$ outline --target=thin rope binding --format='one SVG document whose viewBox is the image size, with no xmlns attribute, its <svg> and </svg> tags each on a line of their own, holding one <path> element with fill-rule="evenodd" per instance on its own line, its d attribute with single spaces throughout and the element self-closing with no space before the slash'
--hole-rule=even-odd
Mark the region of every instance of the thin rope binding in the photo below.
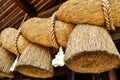
<svg viewBox="0 0 120 80">
<path fill-rule="evenodd" d="M 49 32 L 50 44 L 55 47 L 55 48 L 59 48 L 59 46 L 56 40 L 55 31 L 55 19 L 56 11 L 51 17 L 49 21 L 48 20 L 48 24 L 49 28 L 48 26 Z M 52 43 L 53 44 L 51 44 L 51 43 Z"/>
<path fill-rule="evenodd" d="M 17 34 L 14 41 L 14 48 L 15 52 L 17 55 L 17 57 L 14 62 L 9 71 L 9 72 L 13 72 L 15 69 L 15 67 L 18 61 L 20 54 L 17 43 L 18 41 L 18 39 L 20 35 L 21 27 L 26 18 L 28 14 L 26 13 L 23 19 L 17 32 Z"/>
<path fill-rule="evenodd" d="M 111 12 L 110 1 L 108 0 L 102 0 L 102 2 L 103 8 L 102 6 L 103 10 L 106 24 L 108 30 L 115 30 L 115 25 L 114 27 L 113 21 L 111 17 Z"/>
</svg>

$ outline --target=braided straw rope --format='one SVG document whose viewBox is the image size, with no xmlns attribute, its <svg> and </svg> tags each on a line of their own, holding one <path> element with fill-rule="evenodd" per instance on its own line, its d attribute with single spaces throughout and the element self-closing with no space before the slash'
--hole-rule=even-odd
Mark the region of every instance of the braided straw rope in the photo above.
<svg viewBox="0 0 120 80">
<path fill-rule="evenodd" d="M 18 49 L 18 44 L 17 46 L 18 39 L 20 35 L 21 27 L 27 16 L 27 13 L 26 13 L 22 21 L 17 33 L 14 43 L 14 48 L 17 55 L 18 56 L 20 56 L 20 53 Z"/>
<path fill-rule="evenodd" d="M 102 2 L 104 14 L 106 25 L 109 31 L 110 30 L 115 30 L 115 25 L 114 27 L 113 21 L 111 17 L 111 11 L 110 4 L 109 0 L 102 0 Z"/>
<path fill-rule="evenodd" d="M 55 19 L 56 11 L 51 17 L 49 21 L 48 20 L 48 24 L 49 28 L 48 26 L 49 32 L 50 44 L 56 48 L 59 48 L 59 46 L 56 40 L 55 33 L 55 28 L 54 30 L 55 24 Z"/>
<path fill-rule="evenodd" d="M 18 41 L 18 39 L 20 35 L 21 27 L 27 16 L 27 13 L 26 13 L 23 20 L 22 21 L 17 33 L 17 34 L 14 41 L 14 46 L 13 44 L 15 51 L 15 52 L 17 55 L 17 57 L 11 67 L 9 71 L 9 72 L 13 72 L 15 69 L 15 67 L 17 63 L 18 59 L 20 55 L 20 54 L 17 43 Z"/>
</svg>

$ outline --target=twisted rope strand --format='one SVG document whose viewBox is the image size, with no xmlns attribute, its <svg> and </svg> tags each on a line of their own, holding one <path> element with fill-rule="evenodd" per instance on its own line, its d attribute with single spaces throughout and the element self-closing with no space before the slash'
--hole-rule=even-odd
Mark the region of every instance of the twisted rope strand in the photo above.
<svg viewBox="0 0 120 80">
<path fill-rule="evenodd" d="M 115 25 L 114 27 L 113 21 L 111 17 L 111 11 L 110 4 L 109 0 L 102 0 L 102 2 L 104 14 L 106 25 L 109 31 L 110 30 L 115 30 Z"/>
<path fill-rule="evenodd" d="M 27 13 L 26 13 L 23 19 L 17 32 L 17 34 L 14 41 L 14 46 L 15 54 L 16 52 L 17 56 L 20 56 L 20 54 L 17 43 L 18 41 L 18 39 L 20 35 L 21 27 L 27 16 Z"/>
<path fill-rule="evenodd" d="M 55 47 L 58 48 L 59 48 L 59 46 L 56 40 L 55 33 L 55 28 L 54 30 L 55 26 L 55 19 L 56 11 L 52 16 L 48 22 L 48 24 L 49 28 L 48 26 L 49 32 L 50 44 Z"/>
<path fill-rule="evenodd" d="M 13 72 L 15 69 L 17 62 L 19 58 L 20 54 L 17 43 L 18 41 L 18 39 L 20 35 L 21 27 L 27 16 L 27 14 L 25 14 L 24 19 L 23 19 L 17 32 L 17 34 L 14 41 L 14 46 L 13 44 L 15 52 L 17 55 L 17 57 L 11 67 L 9 71 L 9 72 Z"/>
</svg>

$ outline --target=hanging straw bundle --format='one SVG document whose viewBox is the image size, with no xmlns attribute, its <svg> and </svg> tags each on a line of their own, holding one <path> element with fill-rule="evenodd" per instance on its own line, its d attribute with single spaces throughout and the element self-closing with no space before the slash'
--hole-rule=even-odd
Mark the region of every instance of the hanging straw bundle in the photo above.
<svg viewBox="0 0 120 80">
<path fill-rule="evenodd" d="M 11 73 L 9 73 L 9 70 L 13 63 L 15 59 L 15 55 L 10 53 L 9 51 L 2 47 L 1 36 L 0 34 L 0 76 L 3 77 L 7 77 L 12 78 L 15 76 Z"/>
<path fill-rule="evenodd" d="M 19 55 L 16 53 L 15 46 L 16 48 L 15 44 L 15 40 L 17 35 L 17 30 L 13 28 L 7 28 L 1 32 L 1 38 L 3 47 L 4 47 L 11 52 L 17 55 Z M 20 53 L 22 53 L 25 48 L 29 43 L 29 41 L 25 39 L 21 34 L 18 39 L 17 45 L 19 46 L 17 46 Z"/>
<path fill-rule="evenodd" d="M 56 15 L 58 20 L 60 20 L 66 22 L 70 22 L 75 24 L 79 24 L 84 23 L 96 25 L 101 25 L 105 24 L 105 19 L 108 20 L 111 16 L 111 21 L 112 19 L 115 26 L 120 26 L 120 0 L 69 0 L 67 1 L 61 5 L 61 6 L 58 10 Z"/>
<path fill-rule="evenodd" d="M 98 73 L 106 71 L 111 69 L 117 67 L 120 61 L 120 56 L 109 34 L 104 28 L 96 26 L 90 25 L 77 25 L 74 29 L 69 38 L 65 55 L 65 61 L 67 66 L 72 70 L 76 72 L 85 73 Z"/>
<path fill-rule="evenodd" d="M 53 47 L 58 48 L 58 46 L 54 45 L 51 41 L 51 39 L 55 38 L 58 44 L 61 46 L 66 47 L 68 39 L 69 36 L 74 27 L 74 25 L 66 23 L 59 21 L 55 21 L 55 25 L 54 28 L 49 26 L 49 20 L 51 19 L 45 18 L 32 18 L 23 23 L 23 25 L 21 27 L 21 31 L 22 35 L 30 41 L 34 43 L 35 43 L 48 47 Z M 55 33 L 53 32 L 54 30 L 55 32 Z M 53 30 L 52 32 L 50 31 Z M 54 36 L 55 34 L 55 37 Z"/>
<path fill-rule="evenodd" d="M 25 49 L 21 55 L 18 62 L 16 67 L 16 71 L 17 71 L 25 75 L 33 77 L 41 78 L 45 78 L 52 77 L 53 75 L 53 68 L 51 64 L 51 58 L 50 49 L 45 47 L 34 44 L 29 44 Z"/>
<path fill-rule="evenodd" d="M 9 69 L 10 69 L 15 59 L 15 55 L 10 53 L 9 51 L 2 47 L 0 47 L 0 76 L 2 77 L 6 77 L 13 78 L 15 76 L 11 73 L 9 73 Z"/>
</svg>

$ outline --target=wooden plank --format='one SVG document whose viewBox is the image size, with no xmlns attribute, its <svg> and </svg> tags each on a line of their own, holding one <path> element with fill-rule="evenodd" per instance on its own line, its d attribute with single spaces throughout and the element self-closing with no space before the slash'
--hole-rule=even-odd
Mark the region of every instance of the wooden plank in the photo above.
<svg viewBox="0 0 120 80">
<path fill-rule="evenodd" d="M 30 3 L 34 6 L 41 0 L 32 0 Z"/>
<path fill-rule="evenodd" d="M 21 9 L 18 7 L 16 7 L 16 8 L 12 10 L 9 14 L 2 19 L 1 18 L 0 23 L 1 25 L 7 22 L 7 20 L 8 20 L 18 13 Z"/>
<path fill-rule="evenodd" d="M 14 2 L 8 0 L 6 1 L 2 4 L 0 2 L 0 14 Z M 5 0 L 3 0 L 3 1 L 4 1 Z"/>
<path fill-rule="evenodd" d="M 12 10 L 16 8 L 16 7 L 15 3 L 12 3 L 8 8 L 3 11 L 0 15 L 1 16 L 0 19 L 2 19 L 9 14 Z"/>
<path fill-rule="evenodd" d="M 109 80 L 117 80 L 115 71 L 114 70 L 110 70 L 109 73 Z"/>
<path fill-rule="evenodd" d="M 7 25 L 11 25 L 9 24 L 14 22 L 14 20 L 15 20 L 20 16 L 24 15 L 23 11 L 22 10 L 19 12 L 8 21 L 3 25 L 0 27 L 0 31 L 4 29 L 4 28 L 11 27 Z"/>
<path fill-rule="evenodd" d="M 16 12 L 9 17 L 4 21 L 2 20 L 0 21 L 0 25 L 3 25 L 1 26 L 8 24 L 12 22 L 12 19 L 13 21 L 16 17 L 18 13 L 19 14 L 23 12 L 22 10 L 18 9 Z M 19 17 L 20 17 L 20 16 L 19 15 Z M 2 22 L 1 23 L 1 21 L 2 21 Z"/>
<path fill-rule="evenodd" d="M 27 14 L 32 17 L 37 16 L 37 11 L 33 8 L 34 7 L 29 4 L 31 3 L 29 3 L 25 0 L 14 0 L 15 3 L 16 1 L 16 3 L 19 7 L 25 11 L 25 13 L 29 13 Z"/>
<path fill-rule="evenodd" d="M 112 39 L 115 40 L 120 40 L 120 33 L 116 33 L 116 34 L 111 35 Z"/>
<path fill-rule="evenodd" d="M 100 80 L 100 74 L 92 74 L 92 80 Z"/>
<path fill-rule="evenodd" d="M 67 76 L 67 80 L 75 80 L 75 72 L 71 71 L 68 71 Z"/>
<path fill-rule="evenodd" d="M 37 5 L 39 6 L 36 6 L 37 11 L 41 12 L 44 8 L 48 7 L 52 4 L 55 3 L 56 0 L 46 0 L 48 1 L 43 1 L 39 4 Z"/>
<path fill-rule="evenodd" d="M 56 11 L 57 11 L 60 6 L 61 5 L 56 5 L 58 6 L 55 6 L 49 9 L 38 14 L 38 17 L 45 18 L 45 17 L 49 17 Z"/>
<path fill-rule="evenodd" d="M 33 4 L 38 0 L 31 0 L 30 3 Z"/>
<path fill-rule="evenodd" d="M 2 5 L 7 1 L 5 0 L 1 0 L 0 3 L 0 5 Z"/>
<path fill-rule="evenodd" d="M 17 19 L 16 17 L 16 20 L 12 23 L 7 26 L 14 27 L 12 26 L 16 27 L 17 26 L 13 26 L 20 21 L 23 21 L 22 20 L 24 16 L 23 14 L 22 16 Z M 18 26 L 20 26 L 19 24 Z M 21 23 L 22 22 L 20 22 L 20 23 Z"/>
<path fill-rule="evenodd" d="M 108 72 L 103 72 L 105 73 L 101 73 L 100 76 L 101 80 L 109 80 Z"/>
<path fill-rule="evenodd" d="M 37 8 L 37 11 L 40 12 L 44 11 L 50 8 L 55 6 L 55 1 L 53 1 L 51 2 L 47 4 L 45 4 L 47 5 L 42 8 L 41 9 Z"/>
</svg>

